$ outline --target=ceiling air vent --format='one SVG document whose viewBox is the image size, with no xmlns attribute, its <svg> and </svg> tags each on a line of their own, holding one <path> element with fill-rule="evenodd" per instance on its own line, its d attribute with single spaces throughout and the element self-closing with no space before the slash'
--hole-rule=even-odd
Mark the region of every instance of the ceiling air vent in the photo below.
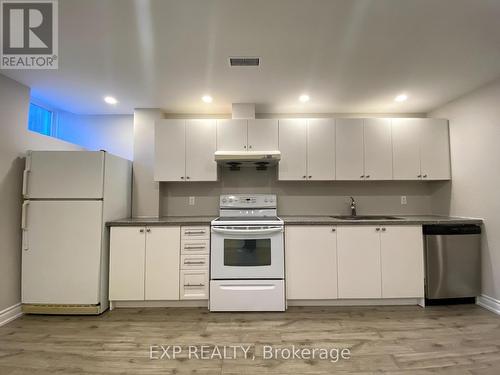
<svg viewBox="0 0 500 375">
<path fill-rule="evenodd" d="M 244 67 L 248 67 L 259 66 L 260 64 L 260 58 L 258 57 L 230 57 L 229 60 L 230 66 L 234 67 L 237 66 Z"/>
</svg>

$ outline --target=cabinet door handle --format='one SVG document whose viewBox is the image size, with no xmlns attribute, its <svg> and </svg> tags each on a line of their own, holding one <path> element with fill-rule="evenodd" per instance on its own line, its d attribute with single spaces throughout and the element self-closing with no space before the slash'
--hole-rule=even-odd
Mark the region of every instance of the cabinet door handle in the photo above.
<svg viewBox="0 0 500 375">
<path fill-rule="evenodd" d="M 366 175 L 366 178 L 370 178 L 370 175 Z"/>
<path fill-rule="evenodd" d="M 427 174 L 424 174 L 423 177 L 426 178 L 427 178 Z"/>
<path fill-rule="evenodd" d="M 191 231 L 185 231 L 185 234 L 204 234 L 206 233 L 205 230 L 195 230 Z"/>
<path fill-rule="evenodd" d="M 252 149 L 252 145 L 249 145 L 249 149 Z"/>
<path fill-rule="evenodd" d="M 332 230 L 330 231 L 335 232 L 336 230 L 336 228 L 332 228 Z"/>
<path fill-rule="evenodd" d="M 364 178 L 366 176 L 362 175 L 361 174 L 360 178 Z"/>
<path fill-rule="evenodd" d="M 184 284 L 185 287 L 202 287 L 206 285 L 201 283 L 199 284 Z"/>
<path fill-rule="evenodd" d="M 187 176 L 186 179 L 190 179 L 190 176 Z"/>
<path fill-rule="evenodd" d="M 144 233 L 144 229 L 140 229 L 139 231 L 140 233 Z"/>
<path fill-rule="evenodd" d="M 421 175 L 417 175 L 418 178 L 421 178 L 423 176 Z"/>
<path fill-rule="evenodd" d="M 383 229 L 382 227 L 382 231 L 385 232 L 386 230 L 385 226 Z"/>
<path fill-rule="evenodd" d="M 310 175 L 307 177 L 310 179 L 313 177 Z"/>
<path fill-rule="evenodd" d="M 380 228 L 376 228 L 376 231 L 380 231 Z"/>
<path fill-rule="evenodd" d="M 304 179 L 306 179 L 307 176 L 305 175 L 301 177 Z"/>
<path fill-rule="evenodd" d="M 245 149 L 248 147 L 245 145 L 242 147 Z"/>
<path fill-rule="evenodd" d="M 147 231 L 145 232 L 150 233 L 151 231 L 151 229 L 149 228 L 145 230 Z"/>
<path fill-rule="evenodd" d="M 184 178 L 184 176 L 181 176 L 180 179 L 183 180 Z"/>
</svg>

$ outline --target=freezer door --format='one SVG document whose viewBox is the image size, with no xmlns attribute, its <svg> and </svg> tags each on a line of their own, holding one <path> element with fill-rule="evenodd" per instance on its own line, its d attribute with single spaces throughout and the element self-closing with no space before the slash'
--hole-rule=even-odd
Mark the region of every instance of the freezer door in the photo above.
<svg viewBox="0 0 500 375">
<path fill-rule="evenodd" d="M 22 284 L 22 302 L 33 304 L 99 304 L 99 295 L 101 255 L 102 213 L 102 201 L 26 201 L 23 207 Z"/>
<path fill-rule="evenodd" d="M 100 151 L 95 152 L 85 151 L 32 151 L 27 155 L 23 186 L 23 193 L 26 199 L 99 199 L 103 198 L 103 182 L 105 153 Z"/>
</svg>

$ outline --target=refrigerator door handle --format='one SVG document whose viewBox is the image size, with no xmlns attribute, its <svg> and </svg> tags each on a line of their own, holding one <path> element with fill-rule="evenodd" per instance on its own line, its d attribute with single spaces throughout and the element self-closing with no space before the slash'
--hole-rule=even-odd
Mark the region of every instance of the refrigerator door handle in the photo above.
<svg viewBox="0 0 500 375">
<path fill-rule="evenodd" d="M 26 168 L 23 172 L 22 190 L 22 193 L 23 197 L 27 197 L 28 178 L 30 170 L 29 172 L 28 168 L 27 170 Z"/>
<path fill-rule="evenodd" d="M 21 227 L 24 230 L 28 229 L 26 228 L 27 216 L 27 211 L 29 203 L 29 201 L 25 201 L 22 205 L 22 210 Z"/>
<path fill-rule="evenodd" d="M 27 195 L 29 173 L 31 170 L 32 151 L 28 151 L 26 155 L 25 168 L 23 172 L 22 192 L 23 196 L 26 197 Z"/>
<path fill-rule="evenodd" d="M 29 201 L 25 201 L 22 205 L 22 216 L 21 220 L 22 236 L 22 250 L 27 251 L 29 246 L 28 243 L 27 219 Z"/>
<path fill-rule="evenodd" d="M 27 229 L 23 229 L 22 232 L 22 249 L 25 251 L 27 251 L 29 247 L 28 244 L 28 233 Z"/>
</svg>

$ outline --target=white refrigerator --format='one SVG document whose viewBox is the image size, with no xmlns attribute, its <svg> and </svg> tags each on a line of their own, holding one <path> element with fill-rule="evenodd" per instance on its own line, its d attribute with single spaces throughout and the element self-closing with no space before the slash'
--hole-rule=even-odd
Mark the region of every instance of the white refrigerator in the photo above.
<svg viewBox="0 0 500 375">
<path fill-rule="evenodd" d="M 105 227 L 106 221 L 131 216 L 131 204 L 132 166 L 131 162 L 102 151 L 31 151 L 27 154 L 23 180 L 22 233 L 22 310 L 27 313 L 84 314 L 100 314 L 108 308 L 109 231 Z"/>
</svg>

